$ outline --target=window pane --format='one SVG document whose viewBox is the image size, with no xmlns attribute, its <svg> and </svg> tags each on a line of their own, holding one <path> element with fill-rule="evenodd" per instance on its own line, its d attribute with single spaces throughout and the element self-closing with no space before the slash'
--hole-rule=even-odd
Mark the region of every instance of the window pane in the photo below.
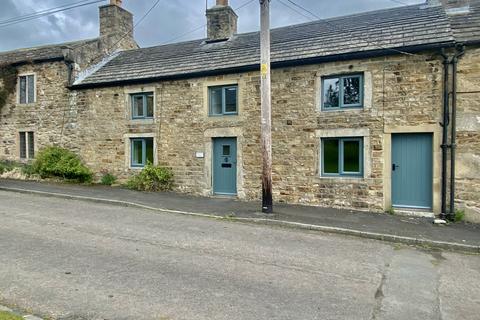
<svg viewBox="0 0 480 320">
<path fill-rule="evenodd" d="M 32 132 L 28 132 L 28 158 L 33 159 L 34 157 L 34 133 Z"/>
<path fill-rule="evenodd" d="M 24 159 L 25 157 L 26 159 L 26 136 L 25 132 L 20 132 L 19 135 L 19 140 L 20 154 L 20 158 Z"/>
<path fill-rule="evenodd" d="M 323 108 L 335 108 L 339 107 L 339 78 L 333 78 L 331 79 L 325 79 L 323 83 Z"/>
<path fill-rule="evenodd" d="M 360 173 L 360 141 L 356 141 L 344 141 L 343 144 L 343 172 L 351 172 Z"/>
<path fill-rule="evenodd" d="M 333 140 L 328 139 L 330 140 L 324 140 L 323 147 L 324 148 L 323 153 L 323 159 L 324 173 L 339 173 L 338 162 L 339 164 L 339 140 Z"/>
<path fill-rule="evenodd" d="M 154 164 L 154 153 L 153 142 L 153 138 L 147 138 L 145 139 L 146 145 L 146 160 L 152 164 Z"/>
<path fill-rule="evenodd" d="M 360 83 L 360 77 L 356 76 L 357 77 L 349 77 L 343 78 L 343 104 L 346 105 L 357 105 L 361 103 L 360 99 L 361 95 L 360 90 L 361 90 Z"/>
<path fill-rule="evenodd" d="M 216 115 L 222 114 L 222 89 L 220 88 L 211 88 L 210 91 L 210 110 L 211 114 Z"/>
<path fill-rule="evenodd" d="M 35 102 L 35 95 L 34 90 L 35 92 L 34 76 L 32 75 L 28 75 L 30 76 L 27 76 L 28 96 L 27 99 L 28 103 L 32 103 Z"/>
<path fill-rule="evenodd" d="M 26 78 L 25 76 L 21 76 L 20 78 L 19 91 L 20 96 L 19 101 L 22 105 L 23 104 L 27 103 L 26 98 Z"/>
<path fill-rule="evenodd" d="M 230 145 L 223 145 L 222 155 L 225 156 L 230 156 Z"/>
<path fill-rule="evenodd" d="M 225 88 L 225 100 L 226 98 L 225 105 L 225 112 L 229 113 L 233 113 L 237 112 L 237 88 L 235 87 Z"/>
<path fill-rule="evenodd" d="M 132 140 L 132 165 L 143 165 L 143 141 L 141 140 Z"/>
<path fill-rule="evenodd" d="M 144 117 L 143 108 L 143 96 L 139 95 L 135 96 L 134 95 L 132 99 L 133 109 L 133 117 Z"/>
<path fill-rule="evenodd" d="M 153 95 L 150 94 L 146 96 L 146 117 L 152 118 L 154 115 L 154 102 Z"/>
</svg>

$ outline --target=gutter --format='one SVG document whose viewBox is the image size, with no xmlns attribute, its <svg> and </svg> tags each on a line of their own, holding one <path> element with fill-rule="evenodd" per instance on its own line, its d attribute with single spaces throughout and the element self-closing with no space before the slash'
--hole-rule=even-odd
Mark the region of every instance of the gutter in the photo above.
<svg viewBox="0 0 480 320">
<path fill-rule="evenodd" d="M 10 65 L 14 66 L 18 66 L 35 63 L 41 63 L 54 62 L 63 61 L 64 59 L 64 57 L 63 56 L 59 56 L 57 57 L 46 58 L 27 60 L 23 60 L 10 63 Z"/>
<path fill-rule="evenodd" d="M 337 61 L 353 60 L 357 59 L 372 58 L 383 56 L 399 55 L 399 53 L 395 50 L 413 53 L 444 48 L 451 48 L 455 47 L 455 42 L 442 42 L 444 43 L 426 44 L 413 46 L 373 50 L 366 51 L 333 55 L 272 62 L 270 67 L 273 69 L 306 65 Z M 118 80 L 92 83 L 79 83 L 69 86 L 69 89 L 83 89 L 118 86 L 136 84 L 142 84 L 151 82 L 177 80 L 211 76 L 215 76 L 235 73 L 239 73 L 260 70 L 260 63 L 240 66 L 201 71 L 191 72 L 180 74 L 174 74 L 162 76 L 155 76 L 143 78 Z"/>
</svg>

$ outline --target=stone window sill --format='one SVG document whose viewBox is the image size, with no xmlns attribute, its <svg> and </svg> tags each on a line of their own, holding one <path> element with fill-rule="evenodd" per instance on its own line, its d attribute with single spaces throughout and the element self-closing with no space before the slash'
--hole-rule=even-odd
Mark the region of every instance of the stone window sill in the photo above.
<svg viewBox="0 0 480 320">
<path fill-rule="evenodd" d="M 338 183 L 356 183 L 361 184 L 366 182 L 366 178 L 365 177 L 343 176 L 321 176 L 317 175 L 316 178 L 317 181 L 325 182 Z"/>
<path fill-rule="evenodd" d="M 37 105 L 37 103 L 35 102 L 31 102 L 33 103 L 16 103 L 16 106 L 21 107 L 32 107 Z"/>
<path fill-rule="evenodd" d="M 151 119 L 131 119 L 129 120 L 129 124 L 142 125 L 154 124 L 155 123 L 155 119 L 153 118 Z"/>
<path fill-rule="evenodd" d="M 364 107 L 366 106 L 362 107 L 357 107 L 338 109 L 337 109 L 332 110 L 320 109 L 315 110 L 320 114 L 324 113 L 327 114 L 334 113 L 332 114 L 341 113 L 361 113 L 369 110 L 369 107 Z"/>
</svg>

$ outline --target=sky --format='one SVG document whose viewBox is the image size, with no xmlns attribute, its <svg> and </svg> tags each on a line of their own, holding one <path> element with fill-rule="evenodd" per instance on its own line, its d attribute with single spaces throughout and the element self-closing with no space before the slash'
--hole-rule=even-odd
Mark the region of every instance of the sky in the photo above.
<svg viewBox="0 0 480 320">
<path fill-rule="evenodd" d="M 72 3 L 79 0 L 0 0 L 0 51 L 92 38 L 98 37 L 98 7 L 109 2 L 107 1 L 53 14 L 42 18 L 7 26 L 2 25 L 2 21 L 23 15 Z M 206 22 L 205 13 L 205 0 L 161 0 L 158 4 L 135 29 L 135 38 L 141 47 L 147 47 L 172 42 L 203 38 L 206 33 L 204 26 Z M 292 0 L 322 18 L 326 18 L 373 10 L 425 2 L 422 0 Z M 259 27 L 259 0 L 230 0 L 230 5 L 235 9 L 247 3 L 244 7 L 236 11 L 239 18 L 238 33 L 257 31 Z M 294 6 L 286 0 L 271 0 L 271 21 L 272 27 L 277 27 L 311 21 L 304 16 L 293 10 Z M 123 0 L 123 7 L 134 14 L 134 23 L 142 18 L 157 0 Z M 209 8 L 215 4 L 215 0 L 207 0 Z M 194 32 L 189 32 L 195 29 L 199 29 Z"/>
</svg>

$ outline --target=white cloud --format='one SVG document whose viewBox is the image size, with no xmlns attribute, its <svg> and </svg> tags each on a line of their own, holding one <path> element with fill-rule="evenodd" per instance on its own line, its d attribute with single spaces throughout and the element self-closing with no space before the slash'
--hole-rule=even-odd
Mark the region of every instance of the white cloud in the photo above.
<svg viewBox="0 0 480 320">
<path fill-rule="evenodd" d="M 16 48 L 92 38 L 98 36 L 98 5 L 91 5 L 61 12 L 51 16 L 0 28 L 0 50 L 8 50 Z M 151 46 L 159 44 L 192 30 L 202 26 L 206 23 L 205 12 L 205 2 L 201 0 L 163 0 L 137 28 L 134 35 L 141 46 Z M 346 0 L 338 1 L 294 0 L 324 18 L 401 5 L 391 0 Z M 6 19 L 33 12 L 75 2 L 77 0 L 2 0 L 0 15 L 0 20 Z M 276 27 L 309 21 L 309 20 L 275 0 L 272 3 L 272 27 Z M 238 11 L 239 19 L 239 32 L 246 32 L 258 30 L 259 22 L 259 14 L 258 1 L 253 1 L 248 5 Z M 125 8 L 133 13 L 136 21 L 141 18 L 156 0 L 123 0 Z M 205 29 L 201 28 L 195 32 L 190 33 L 177 41 L 205 37 Z M 230 4 L 234 9 L 244 4 L 249 0 L 231 0 Z M 411 4 L 424 2 L 422 0 L 401 0 Z M 214 4 L 215 0 L 208 0 L 210 6 Z"/>
</svg>

